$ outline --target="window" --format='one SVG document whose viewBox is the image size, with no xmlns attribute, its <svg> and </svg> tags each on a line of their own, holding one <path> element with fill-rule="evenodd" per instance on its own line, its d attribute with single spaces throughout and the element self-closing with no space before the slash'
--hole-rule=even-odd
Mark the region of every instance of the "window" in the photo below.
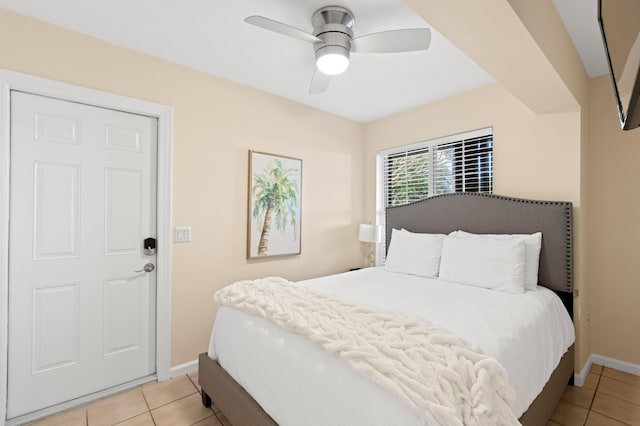
<svg viewBox="0 0 640 426">
<path fill-rule="evenodd" d="M 457 192 L 479 192 L 492 193 L 493 185 L 493 146 L 492 127 L 389 149 L 378 153 L 378 170 L 377 197 L 378 222 L 384 229 L 385 211 L 387 207 L 412 203 L 434 195 Z"/>
<path fill-rule="evenodd" d="M 493 146 L 491 129 L 483 129 L 483 131 L 443 138 L 396 148 L 380 152 L 382 167 L 382 175 L 384 208 L 411 203 L 435 195 L 456 192 L 492 192 L 493 182 L 492 174 L 493 164 L 492 150 Z"/>
</svg>

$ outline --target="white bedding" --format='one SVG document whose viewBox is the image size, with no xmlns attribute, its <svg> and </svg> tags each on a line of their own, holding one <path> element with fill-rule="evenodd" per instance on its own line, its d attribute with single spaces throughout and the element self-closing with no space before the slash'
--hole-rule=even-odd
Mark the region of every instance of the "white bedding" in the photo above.
<svg viewBox="0 0 640 426">
<path fill-rule="evenodd" d="M 370 305 L 421 317 L 464 338 L 498 360 L 508 373 L 517 395 L 513 411 L 517 418 L 522 414 L 541 390 L 563 354 L 574 341 L 573 325 L 561 302 L 553 292 L 542 287 L 522 294 L 513 294 L 385 271 L 381 268 L 370 268 L 353 272 L 299 282 L 318 291 L 336 295 L 355 303 Z M 216 320 L 209 349 L 209 356 L 217 359 L 223 368 L 254 397 L 279 425 L 387 425 L 392 424 L 419 425 L 419 418 L 394 396 L 352 371 L 343 360 L 320 349 L 302 337 L 283 330 L 266 320 L 221 306 Z"/>
</svg>

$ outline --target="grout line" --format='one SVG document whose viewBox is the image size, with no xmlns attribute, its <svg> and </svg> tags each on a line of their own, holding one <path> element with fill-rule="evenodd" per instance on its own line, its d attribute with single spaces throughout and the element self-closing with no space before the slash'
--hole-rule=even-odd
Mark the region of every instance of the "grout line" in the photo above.
<svg viewBox="0 0 640 426">
<path fill-rule="evenodd" d="M 588 420 L 591 414 L 594 401 L 598 392 L 600 381 L 601 376 L 599 374 L 598 377 L 595 387 L 593 395 L 590 402 L 587 415 L 585 419 L 585 425 Z"/>
<path fill-rule="evenodd" d="M 605 417 L 608 419 L 614 420 L 614 421 L 628 426 L 632 426 L 632 425 L 616 418 L 612 417 L 609 415 L 596 410 L 591 411 L 590 409 L 589 414 L 592 412 L 596 413 L 601 416 Z"/>
<path fill-rule="evenodd" d="M 573 402 L 566 400 L 562 397 L 561 398 L 562 401 L 587 410 L 587 415 L 585 419 L 585 423 L 588 418 L 591 411 L 591 408 L 595 399 L 600 380 L 600 376 L 598 374 L 594 373 L 593 374 L 597 376 L 598 376 L 598 378 L 594 389 L 593 390 L 593 395 L 591 399 L 590 400 L 589 405 L 588 407 L 584 407 Z M 588 372 L 587 370 L 585 377 L 588 377 L 589 374 L 592 374 L 590 370 Z M 586 388 L 583 389 L 592 390 L 591 389 L 587 388 Z M 578 387 L 583 388 L 583 386 Z"/>
<path fill-rule="evenodd" d="M 156 410 L 160 408 L 168 405 L 181 400 L 189 397 L 199 392 L 195 391 L 193 392 L 165 403 L 156 407 L 152 410 L 150 411 Z"/>
<path fill-rule="evenodd" d="M 154 425 L 155 426 L 156 426 L 156 423 L 152 413 L 152 411 L 150 407 L 144 391 L 143 391 L 141 387 L 141 390 L 145 404 L 147 407 L 148 413 L 151 418 Z"/>
<path fill-rule="evenodd" d="M 149 407 L 149 411 L 151 412 L 165 406 L 177 401 L 181 400 L 195 394 L 200 394 L 200 393 L 199 389 L 195 388 L 192 392 L 172 400 L 151 409 L 146 400 L 146 395 L 145 398 L 145 402 L 147 402 L 147 406 Z M 179 375 L 168 380 L 173 380 L 178 378 L 182 375 Z M 189 379 L 187 374 L 187 378 L 192 384 L 193 382 Z M 143 391 L 143 395 L 144 397 L 144 393 Z"/>
<path fill-rule="evenodd" d="M 150 409 L 149 414 L 152 420 L 154 426 L 157 426 L 157 424 L 153 415 Z"/>
<path fill-rule="evenodd" d="M 191 376 L 187 373 L 186 375 L 191 382 L 196 388 L 199 393 L 200 391 L 199 384 L 195 382 L 194 381 Z"/>
<path fill-rule="evenodd" d="M 217 418 L 215 414 L 216 413 L 212 413 L 212 415 L 199 420 L 189 425 L 192 426 L 193 426 L 210 418 L 213 417 Z"/>
<path fill-rule="evenodd" d="M 595 412 L 602 416 L 620 423 L 627 425 L 629 424 L 604 413 L 602 413 L 596 410 L 593 410 L 593 405 L 596 396 L 599 391 L 599 387 L 601 378 L 603 377 L 602 373 L 604 373 L 604 365 L 601 372 L 598 378 L 598 380 L 592 401 L 590 405 L 588 414 L 587 419 L 588 419 L 591 412 Z M 614 396 L 608 394 L 604 392 L 601 392 L 602 394 L 617 400 L 629 402 Z M 607 376 L 603 376 L 610 379 L 615 380 L 611 377 Z"/>
<path fill-rule="evenodd" d="M 606 393 L 607 392 L 602 392 L 602 394 L 607 396 L 607 397 L 615 399 L 619 401 L 621 401 L 627 404 L 629 404 L 636 407 L 640 407 L 640 404 L 621 398 L 617 396 Z"/>
<path fill-rule="evenodd" d="M 638 388 L 640 388 L 640 384 L 632 383 L 629 382 L 617 376 L 605 375 L 601 376 L 604 377 L 610 380 L 614 380 L 618 382 L 623 383 L 626 385 L 632 386 Z"/>
</svg>

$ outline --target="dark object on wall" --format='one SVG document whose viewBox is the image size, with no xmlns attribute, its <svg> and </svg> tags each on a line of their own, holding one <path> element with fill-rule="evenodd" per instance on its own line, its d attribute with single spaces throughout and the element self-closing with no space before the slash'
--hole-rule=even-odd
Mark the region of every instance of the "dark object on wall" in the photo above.
<svg viewBox="0 0 640 426">
<path fill-rule="evenodd" d="M 618 113 L 623 130 L 631 130 L 640 126 L 640 106 L 638 105 L 640 96 L 640 0 L 599 0 L 598 19 L 601 31 L 610 72 L 612 79 Z"/>
</svg>

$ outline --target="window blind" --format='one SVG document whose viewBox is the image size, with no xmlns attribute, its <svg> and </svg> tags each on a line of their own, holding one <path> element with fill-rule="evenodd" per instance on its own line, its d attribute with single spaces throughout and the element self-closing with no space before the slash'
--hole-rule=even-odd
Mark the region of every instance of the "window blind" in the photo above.
<svg viewBox="0 0 640 426">
<path fill-rule="evenodd" d="M 382 168 L 382 185 L 384 208 L 415 202 L 434 195 L 456 192 L 482 192 L 491 193 L 493 188 L 493 140 L 491 128 L 463 134 L 405 146 L 381 152 Z"/>
</svg>

